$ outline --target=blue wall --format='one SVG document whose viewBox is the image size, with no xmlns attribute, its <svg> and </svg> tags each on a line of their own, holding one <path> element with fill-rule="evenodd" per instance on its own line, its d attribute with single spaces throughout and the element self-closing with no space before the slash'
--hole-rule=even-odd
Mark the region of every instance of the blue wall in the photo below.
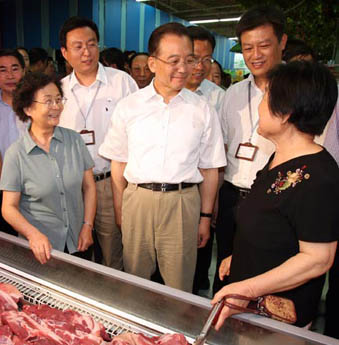
<svg viewBox="0 0 339 345">
<path fill-rule="evenodd" d="M 121 34 L 120 36 L 121 28 L 121 0 L 106 0 L 105 9 L 105 45 L 109 47 L 121 47 Z"/>
<path fill-rule="evenodd" d="M 50 25 L 50 46 L 53 48 L 59 48 L 59 37 L 58 39 L 59 30 L 64 21 L 68 18 L 68 12 L 69 8 L 68 3 L 64 1 L 54 0 L 49 0 L 49 8 L 50 18 L 53 18 L 52 25 Z"/>
<path fill-rule="evenodd" d="M 2 2 L 0 5 L 0 23 L 1 41 L 2 47 L 15 48 L 17 40 L 16 33 L 16 9 L 15 2 Z"/>
<path fill-rule="evenodd" d="M 13 1 L 8 0 L 0 2 L 0 32 L 1 36 L 0 43 L 1 47 L 15 47 L 22 44 L 29 49 L 40 45 L 45 49 L 50 48 L 59 49 L 58 32 L 63 22 L 71 15 L 76 14 L 90 18 L 97 23 L 101 37 L 101 47 L 117 47 L 124 50 L 147 51 L 147 45 L 151 32 L 158 26 L 171 21 L 179 22 L 187 26 L 190 23 L 147 5 L 131 0 L 19 0 Z M 235 44 L 225 37 L 215 34 L 217 44 L 215 49 L 214 58 L 218 60 L 223 67 L 229 69 L 233 67 L 234 55 L 228 51 Z"/>
</svg>

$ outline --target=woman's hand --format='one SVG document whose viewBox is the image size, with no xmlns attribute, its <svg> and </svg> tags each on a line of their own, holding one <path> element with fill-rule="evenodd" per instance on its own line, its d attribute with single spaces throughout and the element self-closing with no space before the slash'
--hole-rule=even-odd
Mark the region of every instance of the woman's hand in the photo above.
<svg viewBox="0 0 339 345">
<path fill-rule="evenodd" d="M 232 259 L 232 255 L 230 255 L 221 262 L 219 269 L 219 277 L 222 282 L 225 276 L 229 276 L 230 272 L 230 268 Z"/>
<path fill-rule="evenodd" d="M 81 231 L 79 235 L 77 250 L 81 252 L 84 251 L 85 251 L 93 244 L 92 227 L 87 224 L 83 224 Z"/>
<path fill-rule="evenodd" d="M 37 229 L 36 231 L 32 231 L 27 237 L 31 249 L 36 259 L 42 264 L 44 264 L 50 259 L 51 255 L 50 255 L 52 247 L 47 237 L 39 231 Z"/>
<path fill-rule="evenodd" d="M 237 294 L 252 298 L 258 297 L 253 295 L 252 291 L 247 281 L 240 281 L 242 282 L 237 282 L 226 286 L 216 293 L 214 297 L 211 302 L 211 304 L 215 304 L 229 294 Z M 238 310 L 227 307 L 229 306 L 224 306 L 218 318 L 218 319 L 214 329 L 219 330 L 223 324 L 226 318 L 230 317 L 232 315 L 237 314 L 242 312 Z M 245 301 L 237 299 L 227 298 L 228 302 L 239 306 L 243 308 L 246 308 L 250 301 Z"/>
</svg>

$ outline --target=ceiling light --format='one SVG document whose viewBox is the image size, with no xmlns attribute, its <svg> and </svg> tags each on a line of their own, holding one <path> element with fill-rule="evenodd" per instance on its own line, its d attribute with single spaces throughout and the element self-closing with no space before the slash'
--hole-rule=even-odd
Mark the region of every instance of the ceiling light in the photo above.
<svg viewBox="0 0 339 345">
<path fill-rule="evenodd" d="M 190 21 L 191 24 L 196 24 L 211 23 L 218 22 L 221 20 L 217 19 L 211 19 L 209 20 L 202 20 Z"/>
<path fill-rule="evenodd" d="M 227 39 L 232 40 L 236 40 L 237 42 L 238 38 L 239 37 L 230 37 Z"/>
<path fill-rule="evenodd" d="M 190 21 L 191 24 L 200 24 L 207 23 L 224 22 L 239 21 L 240 19 L 240 17 L 235 17 L 237 18 L 229 18 L 215 19 L 199 20 Z"/>
<path fill-rule="evenodd" d="M 241 17 L 238 17 L 234 18 L 226 18 L 220 19 L 220 22 L 225 22 L 238 21 L 242 18 Z"/>
</svg>

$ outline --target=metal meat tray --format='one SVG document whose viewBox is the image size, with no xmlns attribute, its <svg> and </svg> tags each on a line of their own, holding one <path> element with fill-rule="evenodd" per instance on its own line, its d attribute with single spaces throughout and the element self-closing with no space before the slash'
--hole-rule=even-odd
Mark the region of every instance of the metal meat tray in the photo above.
<svg viewBox="0 0 339 345">
<path fill-rule="evenodd" d="M 23 295 L 26 302 L 34 305 L 42 304 L 62 310 L 72 309 L 82 314 L 88 314 L 96 321 L 104 325 L 108 334 L 112 337 L 120 334 L 126 332 L 142 333 L 149 336 L 160 335 L 160 332 L 143 327 L 120 317 L 111 315 L 93 307 L 80 302 L 75 299 L 50 289 L 48 289 L 38 284 L 1 269 L 0 270 L 0 283 L 7 283 L 16 287 Z"/>
<path fill-rule="evenodd" d="M 0 232 L 0 276 L 2 281 L 13 283 L 24 293 L 26 301 L 32 303 L 43 303 L 62 309 L 70 308 L 81 312 L 90 314 L 94 319 L 103 323 L 111 335 L 118 334 L 125 331 L 141 332 L 147 335 L 156 335 L 166 333 L 183 333 L 190 344 L 201 330 L 211 308 L 209 300 L 118 271 L 53 250 L 51 259 L 44 265 L 39 264 L 31 252 L 27 241 Z M 241 314 L 227 320 L 219 333 L 212 329 L 208 338 L 208 342 L 213 345 L 308 345 L 315 344 L 338 345 L 338 340 L 270 319 L 251 314 Z"/>
</svg>

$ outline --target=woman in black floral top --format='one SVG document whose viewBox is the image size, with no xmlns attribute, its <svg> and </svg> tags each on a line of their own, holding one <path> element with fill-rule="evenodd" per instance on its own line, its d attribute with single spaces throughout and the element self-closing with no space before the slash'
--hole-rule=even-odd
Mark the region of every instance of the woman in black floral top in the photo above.
<svg viewBox="0 0 339 345">
<path fill-rule="evenodd" d="M 229 274 L 229 283 L 214 296 L 213 304 L 228 294 L 240 294 L 253 298 L 264 295 L 273 294 L 285 297 L 294 301 L 297 314 L 296 325 L 302 327 L 310 324 L 315 317 L 326 273 L 332 265 L 339 236 L 339 170 L 337 164 L 328 152 L 313 141 L 314 136 L 322 133 L 333 111 L 338 95 L 336 81 L 327 68 L 319 64 L 303 62 L 294 62 L 284 65 L 280 65 L 270 72 L 267 90 L 259 107 L 259 118 L 258 133 L 275 144 L 276 150 L 265 167 L 258 173 L 250 194 L 239 207 L 237 217 L 237 230 L 234 242 L 233 256 L 226 258 L 220 268 L 220 279 Z M 224 306 L 216 326 L 218 330 L 226 318 L 240 311 Z M 248 303 L 237 299 L 227 299 L 232 303 L 245 308 Z"/>
</svg>

